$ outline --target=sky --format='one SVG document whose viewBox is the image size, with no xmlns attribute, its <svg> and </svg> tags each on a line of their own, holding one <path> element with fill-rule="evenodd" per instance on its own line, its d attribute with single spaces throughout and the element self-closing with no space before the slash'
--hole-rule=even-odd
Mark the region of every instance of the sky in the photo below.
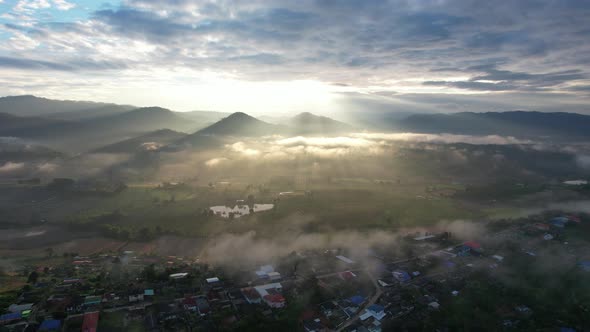
<svg viewBox="0 0 590 332">
<path fill-rule="evenodd" d="M 590 114 L 590 0 L 539 1 L 419 0 L 304 0 L 292 1 L 250 0 L 246 1 L 140 0 L 105 1 L 101 0 L 0 0 L 0 96 L 30 94 L 57 99 L 90 100 L 142 106 L 158 105 L 180 111 L 198 110 L 241 111 L 257 114 L 279 114 L 304 111 L 329 114 L 346 111 L 413 112 L 503 111 L 511 110 L 564 111 Z"/>
</svg>

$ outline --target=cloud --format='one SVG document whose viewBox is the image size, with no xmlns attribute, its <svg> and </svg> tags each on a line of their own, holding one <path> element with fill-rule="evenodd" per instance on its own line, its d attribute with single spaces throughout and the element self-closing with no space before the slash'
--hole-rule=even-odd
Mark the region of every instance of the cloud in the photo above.
<svg viewBox="0 0 590 332">
<path fill-rule="evenodd" d="M 568 70 L 544 73 L 535 73 L 519 72 L 497 69 L 495 65 L 486 64 L 474 66 L 465 69 L 464 72 L 482 72 L 484 73 L 473 77 L 466 81 L 427 81 L 423 82 L 424 85 L 453 87 L 461 89 L 484 91 L 515 91 L 519 90 L 528 91 L 533 91 L 557 86 L 566 83 L 572 84 L 577 81 L 588 79 L 588 75 L 581 70 Z"/>
<path fill-rule="evenodd" d="M 362 138 L 344 137 L 310 137 L 296 136 L 298 137 L 293 137 L 276 140 L 276 144 L 283 146 L 289 147 L 296 146 L 315 146 L 327 148 L 350 147 L 367 147 L 373 144 L 371 142 Z"/>
<path fill-rule="evenodd" d="M 376 231 L 365 233 L 349 231 L 336 231 L 329 234 L 312 233 L 295 236 L 291 235 L 277 235 L 270 239 L 258 237 L 255 231 L 252 231 L 240 234 L 224 234 L 212 238 L 205 244 L 202 256 L 205 261 L 234 267 L 238 264 L 253 264 L 268 263 L 279 257 L 287 255 L 295 251 L 322 249 L 349 249 L 351 257 L 362 255 L 366 258 L 367 249 L 379 245 L 394 245 L 398 238 L 398 234 L 382 231 Z"/>
<path fill-rule="evenodd" d="M 51 3 L 47 0 L 19 0 L 15 6 L 13 10 L 19 12 L 30 12 L 35 10 L 47 8 L 51 7 Z"/>
<path fill-rule="evenodd" d="M 37 170 L 42 173 L 49 174 L 51 174 L 57 171 L 59 167 L 59 164 L 51 162 L 45 162 L 38 165 L 37 166 Z"/>
<path fill-rule="evenodd" d="M 272 136 L 256 139 L 250 139 L 226 145 L 227 151 L 227 159 L 218 157 L 203 160 L 204 164 L 209 167 L 215 167 L 222 163 L 235 162 L 244 158 L 255 161 L 262 160 L 293 160 L 303 156 L 329 159 L 353 156 L 375 156 L 390 153 L 392 148 L 399 147 L 401 143 L 418 143 L 447 144 L 464 143 L 478 145 L 533 145 L 533 141 L 518 139 L 513 137 L 496 135 L 480 136 L 445 134 L 397 133 L 352 133 L 346 136 L 328 137 L 307 137 L 303 136 L 287 137 L 280 137 Z M 466 162 L 466 157 L 458 151 L 451 152 L 448 158 L 454 158 L 455 162 L 462 163 Z"/>
<path fill-rule="evenodd" d="M 7 174 L 19 172 L 25 169 L 25 163 L 23 162 L 9 162 L 11 161 L 4 163 L 4 165 L 0 166 L 0 174 Z"/>
<path fill-rule="evenodd" d="M 0 51 L 2 76 L 13 77 L 9 86 L 1 82 L 0 95 L 22 90 L 47 95 L 64 95 L 76 88 L 76 96 L 110 98 L 118 96 L 122 87 L 131 91 L 153 84 L 170 88 L 185 85 L 188 80 L 216 81 L 210 77 L 226 77 L 247 82 L 309 80 L 323 83 L 335 92 L 352 92 L 371 97 L 388 93 L 396 96 L 379 100 L 391 110 L 411 98 L 413 108 L 430 108 L 430 100 L 445 93 L 455 107 L 479 106 L 473 99 L 480 98 L 484 107 L 490 97 L 469 95 L 475 92 L 502 94 L 501 103 L 510 109 L 521 105 L 522 97 L 516 93 L 527 93 L 545 100 L 551 98 L 556 106 L 588 105 L 590 96 L 583 90 L 571 87 L 588 85 L 587 65 L 590 61 L 588 39 L 590 7 L 582 1 L 510 2 L 488 5 L 466 0 L 451 4 L 445 1 L 427 1 L 411 2 L 399 0 L 351 1 L 250 1 L 246 2 L 177 0 L 173 1 L 127 0 L 120 5 L 94 6 L 81 17 L 49 14 L 48 9 L 71 10 L 74 2 L 62 0 L 20 0 L 2 17 Z M 372 100 L 365 98 L 355 100 L 367 108 Z M 32 73 L 37 74 L 35 88 L 29 84 Z M 194 108 L 208 105 L 193 98 Z M 86 88 L 75 85 L 81 80 L 89 84 Z M 451 106 L 442 110 L 455 111 Z"/>
<path fill-rule="evenodd" d="M 433 134 L 411 133 L 357 133 L 352 136 L 375 140 L 400 141 L 425 142 L 450 144 L 455 143 L 464 143 L 480 145 L 486 145 L 491 144 L 496 145 L 519 144 L 531 144 L 533 141 L 519 139 L 509 136 L 490 135 L 484 136 L 461 135 L 449 134 Z"/>
<path fill-rule="evenodd" d="M 205 162 L 205 165 L 209 167 L 213 167 L 217 166 L 222 163 L 228 161 L 228 159 L 226 158 L 223 157 L 219 158 L 214 158 L 210 159 Z"/>
<path fill-rule="evenodd" d="M 155 151 L 159 149 L 163 146 L 163 144 L 156 142 L 145 142 L 140 145 L 140 146 L 142 150 L 149 151 Z"/>
<path fill-rule="evenodd" d="M 76 5 L 65 0 L 52 0 L 53 4 L 55 5 L 57 9 L 64 11 L 67 11 L 76 7 Z"/>
<path fill-rule="evenodd" d="M 579 167 L 586 169 L 590 169 L 590 155 L 579 155 L 577 156 L 576 157 L 576 161 Z"/>
<path fill-rule="evenodd" d="M 237 142 L 228 146 L 233 152 L 237 152 L 245 156 L 253 157 L 258 156 L 261 152 L 258 150 L 250 148 L 248 148 L 244 142 Z"/>
</svg>

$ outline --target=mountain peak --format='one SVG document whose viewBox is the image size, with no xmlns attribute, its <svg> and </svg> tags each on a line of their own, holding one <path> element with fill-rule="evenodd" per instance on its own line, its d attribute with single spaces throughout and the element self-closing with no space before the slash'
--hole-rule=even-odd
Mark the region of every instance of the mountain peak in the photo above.
<svg viewBox="0 0 590 332">
<path fill-rule="evenodd" d="M 234 112 L 224 119 L 221 120 L 252 120 L 261 121 L 243 112 Z"/>
<path fill-rule="evenodd" d="M 304 118 L 307 117 L 320 117 L 312 113 L 308 112 L 302 112 L 295 116 L 295 118 L 300 117 Z"/>
<path fill-rule="evenodd" d="M 207 127 L 195 133 L 200 135 L 204 134 L 209 135 L 225 135 L 248 136 L 255 136 L 276 133 L 279 127 L 265 122 L 242 112 L 236 112 Z"/>
<path fill-rule="evenodd" d="M 298 134 L 329 134 L 333 133 L 350 131 L 352 127 L 345 123 L 323 116 L 316 115 L 309 112 L 303 112 L 291 118 L 290 125 L 293 126 Z"/>
</svg>

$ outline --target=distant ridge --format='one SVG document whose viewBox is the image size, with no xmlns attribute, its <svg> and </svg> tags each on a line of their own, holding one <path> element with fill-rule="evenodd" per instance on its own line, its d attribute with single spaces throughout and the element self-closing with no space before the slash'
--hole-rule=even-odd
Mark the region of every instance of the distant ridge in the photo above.
<svg viewBox="0 0 590 332">
<path fill-rule="evenodd" d="M 147 134 L 117 142 L 92 151 L 95 153 L 132 153 L 144 151 L 156 151 L 160 148 L 187 136 L 187 134 L 167 129 L 161 129 Z"/>
<path fill-rule="evenodd" d="M 320 116 L 307 112 L 303 112 L 291 118 L 288 124 L 291 126 L 296 134 L 329 134 L 349 132 L 353 129 L 353 127 L 345 123 L 324 116 Z"/>
<path fill-rule="evenodd" d="M 134 107 L 126 106 L 109 103 L 105 103 L 84 101 L 56 100 L 38 97 L 31 95 L 22 95 L 20 96 L 14 96 L 0 97 L 0 113 L 6 113 L 19 116 L 46 116 L 59 113 L 63 114 L 71 112 L 78 112 L 88 110 L 104 108 L 108 111 L 108 109 L 116 111 L 124 111 Z"/>
<path fill-rule="evenodd" d="M 570 138 L 581 137 L 590 137 L 590 116 L 576 113 L 555 112 L 551 113 L 526 111 L 508 111 L 506 112 L 490 112 L 484 113 L 466 112 L 451 114 L 415 114 L 399 121 L 395 126 L 399 130 L 415 132 L 440 133 L 447 133 L 477 135 L 507 135 L 521 137 L 537 136 L 566 137 Z"/>
<path fill-rule="evenodd" d="M 68 122 L 60 120 L 49 119 L 41 117 L 23 117 L 5 113 L 0 113 L 0 136 L 27 136 L 31 132 L 50 126 L 64 126 L 69 124 Z"/>
</svg>

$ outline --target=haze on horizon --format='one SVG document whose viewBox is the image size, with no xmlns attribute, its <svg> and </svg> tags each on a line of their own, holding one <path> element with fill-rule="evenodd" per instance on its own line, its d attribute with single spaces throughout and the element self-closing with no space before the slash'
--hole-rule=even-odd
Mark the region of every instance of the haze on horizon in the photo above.
<svg viewBox="0 0 590 332">
<path fill-rule="evenodd" d="M 180 111 L 203 109 L 231 112 L 240 111 L 257 114 L 308 112 L 333 113 L 341 110 L 364 109 L 409 112 L 502 111 L 515 109 L 590 113 L 590 79 L 587 72 L 590 59 L 590 1 L 508 1 L 484 3 L 480 1 L 391 1 L 379 0 L 357 1 L 259 1 L 125 0 L 121 1 L 23 0 L 0 0 L 0 96 L 30 94 L 57 99 L 90 100 L 142 106 L 156 105 Z"/>
</svg>

